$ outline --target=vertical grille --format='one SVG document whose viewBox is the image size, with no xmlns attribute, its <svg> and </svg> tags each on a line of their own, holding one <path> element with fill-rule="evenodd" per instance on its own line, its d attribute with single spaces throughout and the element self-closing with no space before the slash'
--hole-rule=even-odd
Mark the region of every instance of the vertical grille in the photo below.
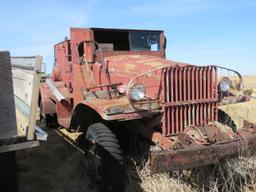
<svg viewBox="0 0 256 192">
<path fill-rule="evenodd" d="M 184 131 L 185 128 L 189 125 L 204 125 L 211 121 L 217 120 L 217 71 L 216 67 L 210 66 L 205 67 L 185 66 L 187 67 L 167 68 L 163 71 L 163 108 L 164 114 L 163 131 L 163 135 L 167 136 L 176 134 Z"/>
</svg>

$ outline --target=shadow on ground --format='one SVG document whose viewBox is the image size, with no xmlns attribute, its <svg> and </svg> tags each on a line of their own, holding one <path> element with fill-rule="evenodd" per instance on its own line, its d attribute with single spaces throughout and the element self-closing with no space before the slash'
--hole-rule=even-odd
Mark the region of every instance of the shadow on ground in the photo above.
<svg viewBox="0 0 256 192">
<path fill-rule="evenodd" d="M 18 186 L 19 192 L 78 192 L 89 191 L 96 192 L 97 190 L 94 184 L 90 180 L 86 174 L 84 170 L 83 158 L 83 154 L 77 150 L 69 144 L 60 136 L 53 130 L 47 130 L 48 134 L 48 141 L 45 142 L 41 142 L 40 147 L 35 148 L 16 152 L 17 165 L 18 177 Z"/>
</svg>

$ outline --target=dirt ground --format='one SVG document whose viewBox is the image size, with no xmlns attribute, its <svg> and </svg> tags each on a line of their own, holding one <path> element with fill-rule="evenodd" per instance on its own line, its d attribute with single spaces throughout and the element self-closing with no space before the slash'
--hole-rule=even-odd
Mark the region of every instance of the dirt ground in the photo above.
<svg viewBox="0 0 256 192">
<path fill-rule="evenodd" d="M 48 141 L 40 143 L 40 147 L 20 151 L 16 152 L 17 165 L 18 173 L 18 186 L 19 192 L 78 192 L 89 191 L 96 192 L 97 190 L 90 180 L 84 171 L 83 154 L 68 143 L 59 135 L 56 133 L 54 129 L 48 129 Z"/>
<path fill-rule="evenodd" d="M 45 142 L 41 142 L 40 147 L 16 152 L 18 176 L 18 186 L 19 192 L 85 192 L 89 191 L 93 192 L 97 192 L 97 184 L 93 183 L 85 172 L 84 169 L 83 154 L 63 139 L 63 137 L 56 133 L 54 129 L 47 129 L 48 135 L 48 140 Z M 177 186 L 171 191 L 195 191 L 191 187 L 183 183 L 179 180 L 170 178 L 169 175 L 158 175 L 154 177 L 147 176 L 148 173 L 139 172 L 139 176 L 143 177 L 143 174 L 147 175 L 141 185 L 147 191 L 156 191 L 170 189 L 170 186 Z M 245 87 L 247 88 L 254 89 L 256 94 L 256 76 L 254 77 L 245 77 Z M 130 183 L 127 191 L 138 191 L 134 184 Z M 160 188 L 159 189 L 160 183 L 162 183 Z"/>
</svg>

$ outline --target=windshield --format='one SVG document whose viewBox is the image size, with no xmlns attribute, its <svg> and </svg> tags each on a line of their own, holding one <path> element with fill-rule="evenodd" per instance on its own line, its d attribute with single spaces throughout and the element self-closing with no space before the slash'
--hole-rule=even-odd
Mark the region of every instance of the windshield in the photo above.
<svg viewBox="0 0 256 192">
<path fill-rule="evenodd" d="M 147 32 L 135 31 L 129 33 L 130 37 L 130 48 L 131 50 L 140 51 L 159 51 L 160 49 L 160 32 Z"/>
<path fill-rule="evenodd" d="M 160 51 L 161 46 L 160 45 L 160 39 L 161 31 L 129 31 L 109 30 L 94 30 L 94 37 L 95 41 L 99 44 L 100 48 L 104 51 Z"/>
</svg>

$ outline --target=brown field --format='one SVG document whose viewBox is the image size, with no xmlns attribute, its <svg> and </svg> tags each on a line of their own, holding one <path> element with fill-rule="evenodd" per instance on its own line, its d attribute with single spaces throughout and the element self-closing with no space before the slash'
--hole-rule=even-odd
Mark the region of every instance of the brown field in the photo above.
<svg viewBox="0 0 256 192">
<path fill-rule="evenodd" d="M 79 192 L 88 191 L 97 192 L 97 185 L 90 180 L 84 171 L 83 157 L 82 153 L 77 150 L 69 144 L 53 130 L 48 130 L 48 141 L 42 142 L 40 147 L 17 152 L 18 180 L 19 192 Z M 256 191 L 256 155 L 248 159 L 246 158 L 228 160 L 224 162 L 220 162 L 216 165 L 193 170 L 173 173 L 158 174 L 150 176 L 147 165 L 143 167 L 136 167 L 133 163 L 126 173 L 128 178 L 127 185 L 127 192 L 131 191 L 134 192 L 138 191 L 155 192 L 167 191 L 182 192 L 208 191 L 212 192 L 223 191 Z M 256 100 L 246 103 L 238 104 L 231 106 L 226 106 L 225 110 L 229 113 L 235 122 L 240 125 L 243 119 L 247 119 L 252 121 L 256 121 Z M 254 90 L 253 96 L 256 96 L 256 76 L 244 76 L 245 88 Z"/>
<path fill-rule="evenodd" d="M 256 76 L 245 76 L 243 77 L 244 83 L 245 90 L 246 89 L 252 89 L 253 91 L 253 96 L 256 97 Z"/>
<path fill-rule="evenodd" d="M 256 76 L 243 76 L 243 77 L 245 88 L 250 89 L 256 89 Z"/>
</svg>

